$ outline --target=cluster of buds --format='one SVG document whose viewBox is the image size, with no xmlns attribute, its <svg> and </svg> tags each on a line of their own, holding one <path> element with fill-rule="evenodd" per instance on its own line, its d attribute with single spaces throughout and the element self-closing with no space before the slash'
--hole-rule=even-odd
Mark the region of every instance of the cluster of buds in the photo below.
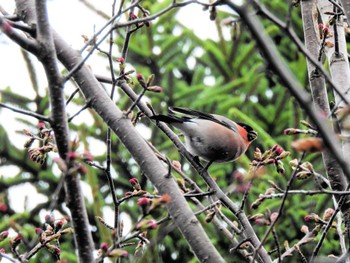
<svg viewBox="0 0 350 263">
<path fill-rule="evenodd" d="M 61 249 L 57 246 L 53 245 L 49 243 L 48 243 L 45 245 L 47 249 L 56 259 L 56 260 L 60 260 Z"/>
<path fill-rule="evenodd" d="M 31 160 L 40 164 L 41 165 L 43 165 L 47 157 L 47 154 L 52 151 L 55 150 L 55 146 L 51 145 L 45 145 L 41 147 L 35 147 L 28 150 L 29 155 Z"/>
<path fill-rule="evenodd" d="M 316 129 L 308 122 L 304 120 L 301 120 L 300 123 L 308 129 L 304 129 L 290 128 L 285 129 L 283 133 L 286 135 L 293 135 L 304 134 L 308 134 L 317 135 L 318 133 Z"/>
<path fill-rule="evenodd" d="M 290 152 L 284 150 L 283 148 L 276 144 L 275 146 L 268 150 L 263 153 L 262 154 L 261 150 L 257 147 L 254 153 L 254 159 L 251 164 L 253 166 L 257 168 L 261 166 L 269 165 L 270 164 L 274 164 L 277 172 L 280 174 L 284 175 L 285 173 L 284 165 L 283 164 L 282 159 L 287 158 L 285 157 L 289 156 Z"/>
<path fill-rule="evenodd" d="M 257 225 L 264 225 L 268 226 L 272 224 L 278 218 L 278 214 L 279 213 L 275 212 L 269 215 L 261 214 L 263 213 L 256 214 L 252 216 L 249 217 L 249 220 L 253 222 Z"/>
<path fill-rule="evenodd" d="M 262 203 L 265 199 L 266 199 L 271 195 L 275 193 L 275 188 L 268 188 L 265 192 L 264 194 L 260 194 L 258 198 L 251 204 L 251 208 L 253 209 L 257 209 Z"/>
<path fill-rule="evenodd" d="M 317 137 L 312 137 L 308 138 L 304 138 L 294 141 L 293 141 L 291 145 L 294 150 L 302 152 L 319 152 L 323 150 L 324 146 L 322 139 Z M 305 130 L 293 128 L 289 128 L 284 130 L 284 134 L 287 135 L 307 134 L 311 134 L 312 135 L 317 136 L 318 133 L 316 129 L 309 123 L 304 120 L 300 123 L 308 128 L 309 129 Z"/>
<path fill-rule="evenodd" d="M 329 30 L 329 26 L 325 25 L 321 23 L 318 26 L 319 29 L 320 39 L 324 39 L 330 37 Z"/>
<path fill-rule="evenodd" d="M 319 215 L 315 214 L 317 213 L 312 213 L 305 216 L 304 217 L 304 221 L 308 223 L 314 223 L 317 225 L 321 225 L 319 226 L 325 225 L 327 224 L 333 215 L 335 211 L 333 208 L 328 208 L 324 211 L 322 219 Z M 336 222 L 332 222 L 332 227 L 336 227 Z"/>
<path fill-rule="evenodd" d="M 123 57 L 119 57 L 121 58 L 117 58 L 116 61 L 119 65 L 120 74 L 119 79 L 121 78 L 125 79 L 125 81 L 129 84 L 134 85 L 134 83 L 130 75 L 136 71 L 132 69 L 125 72 L 126 65 L 125 60 Z"/>
<path fill-rule="evenodd" d="M 142 197 L 138 199 L 137 204 L 142 210 L 143 214 L 143 215 L 147 215 L 158 208 L 170 202 L 171 200 L 170 196 L 167 194 L 165 194 L 158 198 L 154 198 Z"/>
<path fill-rule="evenodd" d="M 11 238 L 9 242 L 11 246 L 11 250 L 14 251 L 16 250 L 18 246 L 21 242 L 23 238 L 21 234 L 17 234 L 17 235 Z"/>
<path fill-rule="evenodd" d="M 29 149 L 28 151 L 30 155 L 30 159 L 33 161 L 38 163 L 42 165 L 45 161 L 49 152 L 56 151 L 56 147 L 53 143 L 54 139 L 53 137 L 52 130 L 47 128 L 46 129 L 45 123 L 41 122 L 42 123 L 39 123 L 37 127 L 39 131 L 37 136 L 36 135 L 30 131 L 25 129 L 23 131 L 24 134 L 30 137 L 25 143 L 24 146 L 25 148 Z M 35 140 L 37 140 L 43 145 L 39 147 L 35 147 L 31 148 Z"/>
<path fill-rule="evenodd" d="M 143 190 L 137 178 L 134 177 L 129 180 L 129 182 L 131 185 L 133 189 L 132 193 L 131 191 L 126 192 L 124 195 L 126 199 L 136 196 L 142 196 L 148 193 L 146 192 L 148 191 Z"/>
<path fill-rule="evenodd" d="M 60 258 L 60 253 L 61 251 L 59 247 L 57 246 L 58 242 L 54 245 L 50 244 L 51 240 L 52 241 L 58 240 L 61 236 L 65 234 L 69 234 L 73 233 L 73 229 L 69 227 L 67 228 L 63 228 L 66 223 L 67 223 L 66 219 L 64 219 L 56 220 L 53 214 L 48 214 L 45 216 L 45 220 L 44 229 L 40 228 L 35 228 L 35 233 L 38 238 L 39 242 L 44 245 L 44 246 L 49 252 L 53 254 L 56 259 L 59 260 Z"/>
<path fill-rule="evenodd" d="M 136 24 L 136 29 L 140 28 L 145 25 L 146 27 L 150 27 L 151 25 L 151 21 L 145 20 L 147 21 L 143 21 Z M 150 16 L 150 12 L 147 10 L 143 8 L 140 8 L 140 10 L 142 13 L 142 17 L 145 18 L 149 17 Z M 137 20 L 138 18 L 138 17 L 135 13 L 131 13 L 130 16 L 130 20 Z"/>
<path fill-rule="evenodd" d="M 103 242 L 100 246 L 100 248 L 97 253 L 99 257 L 106 257 L 116 259 L 120 258 L 124 258 L 128 257 L 128 252 L 124 250 L 120 249 L 110 249 L 108 244 L 107 242 Z"/>
<path fill-rule="evenodd" d="M 155 76 L 156 75 L 152 74 L 146 80 L 142 74 L 137 74 L 136 77 L 139 83 L 145 90 L 145 91 L 149 91 L 157 93 L 159 93 L 163 92 L 163 91 L 162 87 L 158 86 L 151 86 L 151 85 L 154 80 Z"/>
<path fill-rule="evenodd" d="M 37 234 L 41 234 L 43 230 L 45 232 L 46 236 L 50 236 L 55 234 L 62 230 L 64 225 L 66 225 L 67 221 L 68 220 L 64 219 L 56 220 L 53 214 L 47 214 L 45 217 L 45 230 L 39 229 L 41 228 L 36 228 L 36 232 Z"/>
<path fill-rule="evenodd" d="M 290 163 L 291 168 L 296 171 L 295 177 L 300 180 L 304 180 L 310 178 L 310 177 L 314 177 L 317 184 L 320 188 L 326 188 L 328 187 L 328 183 L 326 179 L 315 171 L 313 165 L 309 162 L 307 162 L 299 163 L 297 159 L 293 159 Z"/>
<path fill-rule="evenodd" d="M 303 180 L 308 178 L 314 175 L 315 173 L 315 171 L 312 164 L 310 162 L 306 162 L 299 164 L 298 160 L 296 159 L 292 159 L 294 160 L 290 161 L 290 165 L 293 170 L 297 169 L 295 177 L 298 179 Z"/>
</svg>

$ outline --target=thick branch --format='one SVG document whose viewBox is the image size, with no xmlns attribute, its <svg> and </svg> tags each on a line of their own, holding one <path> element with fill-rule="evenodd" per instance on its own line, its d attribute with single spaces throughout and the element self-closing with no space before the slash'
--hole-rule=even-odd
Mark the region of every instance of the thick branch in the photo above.
<svg viewBox="0 0 350 263">
<path fill-rule="evenodd" d="M 316 1 L 310 0 L 305 0 L 301 2 L 301 7 L 304 30 L 305 45 L 309 53 L 315 58 L 318 56 L 319 48 L 319 38 L 315 26 L 316 22 L 318 26 L 317 20 L 315 22 L 315 17 L 317 18 Z M 326 116 L 330 116 L 331 112 L 329 106 L 328 97 L 324 78 L 322 74 L 317 74 L 316 67 L 308 60 L 307 62 L 310 85 L 314 103 Z M 322 154 L 327 172 L 333 190 L 341 191 L 345 189 L 347 184 L 347 181 L 339 165 L 333 157 L 330 151 L 327 148 Z M 342 209 L 348 209 L 345 205 Z M 340 196 L 335 196 L 339 200 Z"/>
<path fill-rule="evenodd" d="M 52 114 L 51 121 L 51 125 L 54 131 L 58 150 L 61 158 L 65 161 L 68 151 L 68 146 L 69 140 L 63 90 L 63 84 L 62 77 L 59 71 L 57 63 L 56 51 L 54 45 L 52 34 L 48 18 L 46 4 L 46 0 L 36 0 L 34 9 L 34 1 L 26 1 L 20 0 L 16 2 L 17 8 L 19 14 L 25 14 L 24 21 L 32 23 L 36 21 L 37 27 L 37 39 L 40 49 L 37 55 L 44 67 L 48 81 L 51 109 Z M 80 181 L 77 175 L 67 175 L 65 178 L 65 184 L 67 196 L 67 205 L 70 209 L 75 233 L 74 235 L 79 255 L 79 262 L 93 262 L 93 244 L 91 234 L 82 192 L 80 186 Z"/>
</svg>

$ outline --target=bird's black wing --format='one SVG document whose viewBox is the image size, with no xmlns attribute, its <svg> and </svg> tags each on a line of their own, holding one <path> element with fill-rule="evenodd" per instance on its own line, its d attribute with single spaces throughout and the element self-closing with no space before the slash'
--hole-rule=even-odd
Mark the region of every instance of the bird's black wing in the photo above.
<svg viewBox="0 0 350 263">
<path fill-rule="evenodd" d="M 213 115 L 208 113 L 206 113 L 191 109 L 181 107 L 171 106 L 173 107 L 169 107 L 169 111 L 173 114 L 176 112 L 200 118 L 201 119 L 209 120 L 215 122 L 224 126 L 229 129 L 233 130 L 233 131 L 237 132 L 237 129 L 228 123 L 223 120 L 220 120 Z"/>
</svg>

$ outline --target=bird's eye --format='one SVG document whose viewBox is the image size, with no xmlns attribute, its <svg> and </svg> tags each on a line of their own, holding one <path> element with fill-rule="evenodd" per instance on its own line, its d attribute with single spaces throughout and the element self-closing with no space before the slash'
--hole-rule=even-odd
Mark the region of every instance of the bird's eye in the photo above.
<svg viewBox="0 0 350 263">
<path fill-rule="evenodd" d="M 253 130 L 249 132 L 247 136 L 248 140 L 251 141 L 255 140 L 256 139 L 258 135 L 257 132 L 256 132 Z"/>
</svg>

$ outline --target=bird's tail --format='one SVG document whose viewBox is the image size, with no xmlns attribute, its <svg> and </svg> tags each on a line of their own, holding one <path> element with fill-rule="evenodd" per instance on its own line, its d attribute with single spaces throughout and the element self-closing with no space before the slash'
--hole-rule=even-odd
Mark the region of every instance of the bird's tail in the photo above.
<svg viewBox="0 0 350 263">
<path fill-rule="evenodd" d="M 161 115 L 154 115 L 150 117 L 150 118 L 154 120 L 163 122 L 168 123 L 182 123 L 190 120 L 188 119 L 190 118 L 184 116 L 180 117 L 171 114 L 167 115 L 163 115 L 159 114 Z"/>
</svg>

